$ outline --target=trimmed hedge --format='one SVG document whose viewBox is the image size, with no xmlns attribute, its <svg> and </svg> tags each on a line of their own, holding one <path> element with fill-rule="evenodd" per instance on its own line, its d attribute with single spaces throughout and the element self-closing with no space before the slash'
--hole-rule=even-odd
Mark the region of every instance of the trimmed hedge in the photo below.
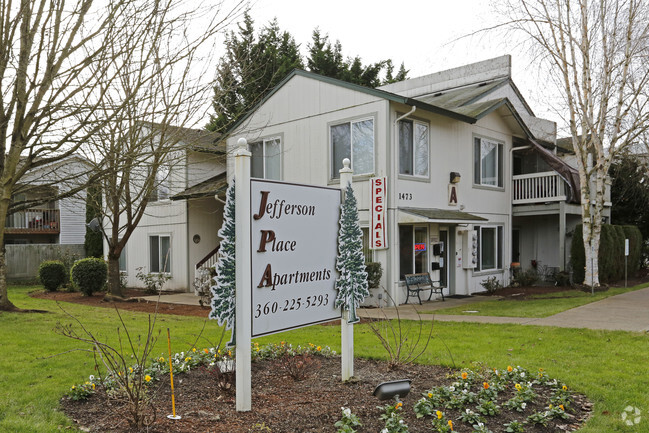
<svg viewBox="0 0 649 433">
<path fill-rule="evenodd" d="M 64 263 L 60 261 L 45 261 L 40 264 L 38 271 L 38 276 L 39 280 L 46 290 L 53 292 L 57 290 L 62 284 L 66 282 L 66 271 Z"/>
<path fill-rule="evenodd" d="M 382 276 L 383 271 L 382 270 L 382 266 L 380 262 L 365 262 L 366 270 L 368 277 L 368 288 L 378 288 L 380 285 L 380 280 Z"/>
<path fill-rule="evenodd" d="M 599 282 L 610 282 L 624 279 L 625 247 L 625 239 L 629 238 L 628 276 L 635 276 L 640 267 L 642 240 L 642 236 L 638 228 L 634 226 L 620 226 L 603 224 L 600 238 L 600 246 L 598 255 L 599 265 Z M 583 228 L 580 223 L 575 229 L 573 236 L 571 248 L 571 263 L 573 271 L 573 282 L 578 283 L 584 282 L 585 270 L 585 253 L 583 243 Z"/>
<path fill-rule="evenodd" d="M 108 267 L 105 261 L 99 258 L 86 258 L 75 262 L 70 272 L 72 281 L 85 295 L 90 296 L 95 292 L 102 290 L 107 281 Z"/>
</svg>

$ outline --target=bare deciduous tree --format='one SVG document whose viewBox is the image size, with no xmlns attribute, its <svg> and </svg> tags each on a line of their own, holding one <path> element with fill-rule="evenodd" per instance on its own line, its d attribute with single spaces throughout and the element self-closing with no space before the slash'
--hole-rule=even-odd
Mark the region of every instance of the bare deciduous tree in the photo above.
<svg viewBox="0 0 649 433">
<path fill-rule="evenodd" d="M 88 158 L 93 161 L 97 171 L 105 173 L 100 182 L 104 196 L 101 214 L 105 230 L 109 271 L 108 282 L 109 298 L 121 298 L 123 294 L 120 284 L 119 257 L 130 237 L 144 215 L 151 201 L 169 198 L 169 185 L 179 167 L 185 167 L 187 150 L 206 150 L 205 159 L 224 158 L 213 153 L 215 134 L 189 129 L 204 121 L 203 117 L 210 103 L 214 73 L 209 63 L 199 56 L 234 17 L 243 10 L 243 2 L 231 5 L 227 11 L 216 14 L 197 32 L 190 29 L 197 19 L 204 16 L 205 11 L 197 7 L 176 9 L 181 2 L 177 0 L 166 0 L 164 7 L 156 3 L 131 5 L 135 11 L 124 18 L 126 27 L 143 26 L 138 38 L 123 36 L 113 41 L 111 62 L 119 64 L 116 78 L 104 89 L 106 96 L 94 114 L 98 118 L 110 115 L 114 106 L 122 107 L 120 115 L 90 137 L 87 144 Z M 138 16 L 148 16 L 146 23 L 137 21 Z M 170 272 L 170 268 L 164 269 L 162 265 L 158 272 Z M 123 101 L 123 95 L 129 95 L 128 101 Z M 162 257 L 164 264 L 169 261 Z"/>
<path fill-rule="evenodd" d="M 117 120 L 124 126 L 124 119 L 136 120 L 128 112 L 135 102 L 144 103 L 152 93 L 143 92 L 144 87 L 157 91 L 157 103 L 170 106 L 180 105 L 179 93 L 167 90 L 167 84 L 183 87 L 182 79 L 169 64 L 181 62 L 189 68 L 198 51 L 188 48 L 208 40 L 223 25 L 239 13 L 241 3 L 237 2 L 226 10 L 221 3 L 192 7 L 192 12 L 184 12 L 188 5 L 178 0 L 142 0 L 137 2 L 122 0 L 95 1 L 91 0 L 0 0 L 0 81 L 2 96 L 0 103 L 0 246 L 5 242 L 5 223 L 16 188 L 30 171 L 65 159 L 75 154 L 97 134 Z M 7 295 L 5 250 L 0 252 L 0 310 L 15 310 Z M 189 20 L 199 15 L 218 17 L 189 29 Z M 168 120 L 157 111 L 149 118 L 159 122 Z M 104 172 L 95 170 L 88 174 L 95 180 Z M 161 35 L 156 41 L 147 41 L 156 31 Z M 145 46 L 154 52 L 145 52 Z"/>
<path fill-rule="evenodd" d="M 638 140 L 649 128 L 648 84 L 649 80 L 649 3 L 639 0 L 512 0 L 507 3 L 508 26 L 523 33 L 542 70 L 561 96 L 564 103 L 561 107 L 555 107 L 567 125 L 576 155 L 581 185 L 581 201 L 584 245 L 586 257 L 586 270 L 584 284 L 599 286 L 598 255 L 605 197 L 606 177 L 610 166 L 616 155 Z"/>
</svg>

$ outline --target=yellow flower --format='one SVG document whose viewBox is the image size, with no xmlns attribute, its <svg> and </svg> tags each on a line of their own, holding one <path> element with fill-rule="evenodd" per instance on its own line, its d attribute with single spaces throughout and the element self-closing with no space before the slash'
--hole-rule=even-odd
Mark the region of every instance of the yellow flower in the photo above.
<svg viewBox="0 0 649 433">
<path fill-rule="evenodd" d="M 539 368 L 539 372 L 543 373 L 542 372 L 545 370 L 543 368 Z"/>
<path fill-rule="evenodd" d="M 485 390 L 489 389 L 490 385 L 489 387 L 489 384 L 486 382 L 483 383 L 483 387 Z"/>
<path fill-rule="evenodd" d="M 147 374 L 144 378 L 144 379 L 147 383 L 151 381 L 152 380 L 151 376 Z"/>
<path fill-rule="evenodd" d="M 134 372 L 132 371 L 134 371 L 132 367 L 129 367 L 129 372 L 132 373 Z"/>
<path fill-rule="evenodd" d="M 402 407 L 402 402 L 398 402 L 395 407 L 395 409 L 398 409 Z"/>
<path fill-rule="evenodd" d="M 461 377 L 463 378 L 461 379 L 466 379 L 468 378 L 468 374 L 466 372 L 462 372 Z"/>
<path fill-rule="evenodd" d="M 433 394 L 429 392 L 428 395 L 429 398 L 432 398 Z"/>
<path fill-rule="evenodd" d="M 317 351 L 321 351 L 321 346 L 317 346 L 316 349 Z"/>
<path fill-rule="evenodd" d="M 73 385 L 71 388 L 73 390 L 77 388 Z"/>
<path fill-rule="evenodd" d="M 453 431 L 453 424 L 452 420 L 449 420 L 448 423 L 449 426 L 452 431 Z"/>
<path fill-rule="evenodd" d="M 91 385 L 93 390 L 95 390 L 95 385 L 93 382 Z"/>
<path fill-rule="evenodd" d="M 120 370 L 118 373 L 118 376 L 122 376 L 122 372 Z"/>
<path fill-rule="evenodd" d="M 552 409 L 553 407 L 553 406 L 551 403 L 549 406 L 549 409 Z"/>
<path fill-rule="evenodd" d="M 160 357 L 159 360 L 160 362 L 164 362 L 165 361 L 164 357 Z"/>
<path fill-rule="evenodd" d="M 192 352 L 196 353 L 194 352 L 196 352 L 196 348 L 192 348 Z"/>
<path fill-rule="evenodd" d="M 440 411 L 436 411 L 436 414 L 438 419 L 442 419 L 443 415 L 444 414 Z"/>
<path fill-rule="evenodd" d="M 508 366 L 507 369 L 508 372 L 512 372 L 513 371 L 513 367 L 512 366 Z"/>
<path fill-rule="evenodd" d="M 559 407 L 560 407 L 562 411 L 566 411 L 565 410 L 563 405 L 559 405 Z"/>
<path fill-rule="evenodd" d="M 191 359 L 191 357 L 186 357 L 185 360 L 185 362 L 189 362 Z"/>
<path fill-rule="evenodd" d="M 227 354 L 230 358 L 232 355 L 232 354 L 231 350 L 228 350 Z"/>
<path fill-rule="evenodd" d="M 567 390 L 567 386 L 565 385 L 563 385 L 562 388 L 565 392 Z"/>
<path fill-rule="evenodd" d="M 517 383 L 515 386 L 515 388 L 519 391 L 521 391 L 522 390 L 522 386 L 521 385 Z"/>
</svg>

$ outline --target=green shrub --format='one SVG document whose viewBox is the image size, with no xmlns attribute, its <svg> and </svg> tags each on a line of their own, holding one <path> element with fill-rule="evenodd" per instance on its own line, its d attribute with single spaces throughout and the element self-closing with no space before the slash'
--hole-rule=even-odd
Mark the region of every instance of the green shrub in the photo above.
<svg viewBox="0 0 649 433">
<path fill-rule="evenodd" d="M 622 226 L 625 235 L 625 239 L 629 239 L 629 255 L 627 260 L 628 262 L 628 275 L 632 276 L 636 276 L 641 266 L 643 241 L 641 232 L 637 226 L 626 225 Z"/>
<path fill-rule="evenodd" d="M 40 264 L 38 271 L 38 276 L 41 283 L 47 291 L 56 291 L 66 280 L 66 270 L 62 261 L 45 261 Z"/>
<path fill-rule="evenodd" d="M 582 284 L 585 277 L 585 252 L 583 242 L 583 229 L 582 224 L 578 224 L 575 228 L 572 239 L 571 248 L 571 265 L 573 272 L 573 282 L 577 284 Z"/>
<path fill-rule="evenodd" d="M 95 258 L 86 258 L 75 262 L 71 270 L 71 278 L 75 285 L 87 296 L 91 296 L 94 292 L 99 291 L 106 285 L 108 267 L 106 263 L 103 259 Z"/>
<path fill-rule="evenodd" d="M 539 276 L 537 271 L 533 268 L 529 268 L 524 271 L 520 271 L 516 273 L 512 280 L 514 284 L 520 287 L 527 287 L 532 286 L 539 281 Z"/>
<path fill-rule="evenodd" d="M 382 266 L 380 262 L 365 262 L 366 267 L 366 271 L 368 275 L 368 288 L 378 288 L 380 285 L 380 280 L 382 276 Z"/>
</svg>

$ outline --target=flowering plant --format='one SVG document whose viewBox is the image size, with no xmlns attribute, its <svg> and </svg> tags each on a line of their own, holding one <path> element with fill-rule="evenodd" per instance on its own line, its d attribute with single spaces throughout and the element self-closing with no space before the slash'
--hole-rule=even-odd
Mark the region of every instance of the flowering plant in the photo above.
<svg viewBox="0 0 649 433">
<path fill-rule="evenodd" d="M 356 432 L 355 428 L 362 426 L 357 416 L 351 412 L 351 409 L 343 407 L 341 407 L 342 413 L 342 418 L 333 425 L 338 429 L 336 433 L 354 433 Z"/>
<path fill-rule="evenodd" d="M 408 427 L 402 417 L 401 412 L 403 404 L 400 401 L 395 404 L 388 404 L 383 407 L 377 407 L 383 410 L 380 418 L 385 421 L 385 428 L 380 433 L 408 433 Z"/>
</svg>

